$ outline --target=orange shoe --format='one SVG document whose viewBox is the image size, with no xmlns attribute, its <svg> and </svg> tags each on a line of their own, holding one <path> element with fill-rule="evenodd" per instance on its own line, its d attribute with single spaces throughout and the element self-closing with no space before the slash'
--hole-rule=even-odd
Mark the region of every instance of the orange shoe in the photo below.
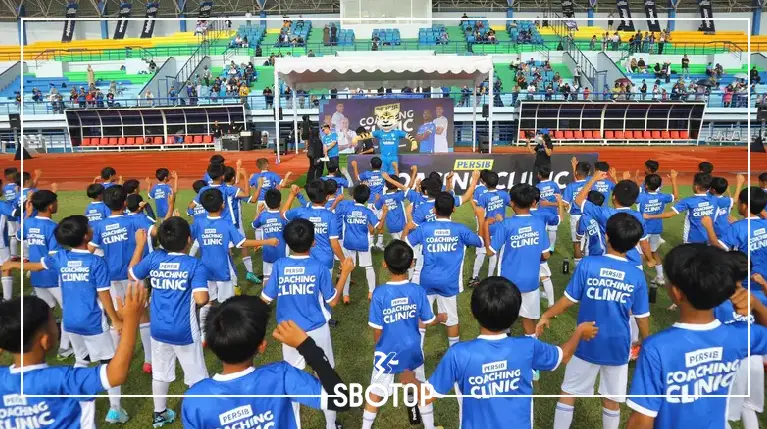
<svg viewBox="0 0 767 429">
<path fill-rule="evenodd" d="M 372 301 L 372 297 L 373 293 L 371 292 L 369 292 L 368 295 L 368 300 L 371 301 Z"/>
<path fill-rule="evenodd" d="M 343 303 L 346 305 L 350 303 L 350 297 L 348 296 L 343 296 Z"/>
<path fill-rule="evenodd" d="M 635 345 L 637 346 L 632 346 L 630 352 L 630 361 L 635 361 L 638 357 L 641 349 L 641 345 Z"/>
<path fill-rule="evenodd" d="M 142 369 L 143 372 L 146 373 L 151 374 L 152 372 L 152 364 L 147 362 L 144 362 Z"/>
</svg>

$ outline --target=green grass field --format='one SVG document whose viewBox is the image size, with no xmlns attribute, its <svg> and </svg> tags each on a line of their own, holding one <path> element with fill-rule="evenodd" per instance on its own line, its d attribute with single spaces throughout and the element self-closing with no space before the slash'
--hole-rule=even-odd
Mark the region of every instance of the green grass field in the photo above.
<svg viewBox="0 0 767 429">
<path fill-rule="evenodd" d="M 352 302 L 347 307 L 339 303 L 333 315 L 341 323 L 331 331 L 337 369 L 346 383 L 369 384 L 372 367 L 374 346 L 372 329 L 367 326 L 368 307 L 366 282 L 363 269 L 356 269 L 352 277 L 356 284 L 351 291 Z M 563 275 L 561 270 L 563 259 L 572 258 L 569 224 L 565 219 L 559 229 L 556 251 L 549 261 L 557 296 L 560 298 L 570 276 Z M 125 398 L 122 404 L 132 418 L 125 428 L 132 429 L 151 427 L 153 406 L 151 398 Z M 426 371 L 428 377 L 446 351 L 447 341 L 443 326 L 428 329 L 425 345 Z M 580 399 L 577 404 L 572 428 L 601 427 L 601 405 L 599 399 Z M 130 374 L 122 394 L 151 394 L 151 376 L 141 372 L 143 353 L 138 344 Z M 570 336 L 575 326 L 578 306 L 552 321 L 551 329 L 545 332 L 542 340 L 552 343 L 562 343 Z M 651 330 L 655 332 L 671 325 L 677 318 L 676 312 L 666 311 L 671 302 L 663 291 L 659 291 L 657 304 L 652 305 Z M 85 192 L 59 192 L 59 212 L 53 219 L 60 219 L 71 214 L 81 214 L 88 202 Z M 437 401 L 435 406 L 436 424 L 451 429 L 458 428 L 458 407 L 455 399 L 447 398 Z M 465 340 L 476 337 L 480 330 L 471 316 L 469 305 L 471 290 L 467 289 L 459 297 L 459 313 L 461 320 L 461 338 Z M 377 428 L 403 428 L 410 427 L 406 419 L 406 411 L 388 406 L 380 410 L 376 423 Z M 535 428 L 552 428 L 556 398 L 535 399 Z M 535 394 L 557 395 L 560 391 L 564 367 L 552 373 L 542 373 L 540 381 L 535 384 Z M 660 251 L 665 254 L 671 247 L 681 243 L 682 217 L 666 220 L 664 237 L 667 243 Z M 309 429 L 325 428 L 324 418 L 321 412 L 302 407 L 302 427 Z M 348 428 L 361 427 L 362 408 L 338 414 L 338 421 Z M 257 357 L 256 365 L 281 359 L 281 347 L 272 340 L 265 355 Z M 453 219 L 469 225 L 475 224 L 469 207 L 460 207 Z M 245 268 L 239 263 L 240 285 L 245 287 L 245 293 L 255 295 L 260 293 L 261 285 L 249 286 L 244 279 Z M 378 284 L 387 281 L 388 275 L 381 270 L 382 252 L 376 250 L 374 257 Z M 109 427 L 103 421 L 108 405 L 106 397 L 97 400 L 97 421 L 100 426 Z M 474 259 L 474 249 L 468 249 L 464 266 L 464 279 L 469 280 Z M 182 372 L 177 368 L 177 381 L 172 384 L 170 394 L 182 394 L 185 390 Z M 254 237 L 249 224 L 255 214 L 255 205 L 246 206 L 243 216 L 246 220 L 248 237 Z M 210 352 L 205 351 L 210 375 L 220 370 L 221 366 Z M 192 191 L 186 190 L 179 193 L 177 207 L 185 208 L 193 196 Z M 169 398 L 168 406 L 179 412 L 181 398 Z M 259 254 L 253 259 L 256 272 L 262 271 Z M 630 412 L 627 407 L 622 407 L 622 428 Z M 0 357 L 0 364 L 8 364 L 10 360 L 7 354 Z M 513 329 L 516 334 L 522 333 L 519 321 Z M 20 290 L 20 280 L 17 274 L 15 295 Z M 761 424 L 767 428 L 767 420 L 762 415 Z M 181 428 L 179 421 L 167 427 Z M 690 194 L 689 187 L 684 187 L 683 194 Z M 30 293 L 29 287 L 25 286 L 25 293 Z M 647 274 L 654 276 L 654 269 Z"/>
</svg>

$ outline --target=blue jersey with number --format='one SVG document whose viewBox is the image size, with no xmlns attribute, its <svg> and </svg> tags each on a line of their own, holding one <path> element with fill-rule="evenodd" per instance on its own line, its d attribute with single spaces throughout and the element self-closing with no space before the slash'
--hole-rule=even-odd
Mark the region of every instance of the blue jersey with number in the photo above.
<svg viewBox="0 0 767 429">
<path fill-rule="evenodd" d="M 438 394 L 448 394 L 456 383 L 463 397 L 461 424 L 462 429 L 512 428 L 532 429 L 532 419 L 533 370 L 552 371 L 558 367 L 562 359 L 562 352 L 560 348 L 529 337 L 507 337 L 505 333 L 498 335 L 480 335 L 477 339 L 460 342 L 450 347 L 429 378 L 428 382 Z"/>
<path fill-rule="evenodd" d="M 596 219 L 589 215 L 582 215 L 578 221 L 578 224 L 576 234 L 580 237 L 585 237 L 586 243 L 585 249 L 587 250 L 587 255 L 594 256 L 603 255 L 606 250 L 605 238 L 603 234 L 602 229 Z"/>
<path fill-rule="evenodd" d="M 728 398 L 738 369 L 748 355 L 767 355 L 767 329 L 757 325 L 750 325 L 750 348 L 749 343 L 749 325 L 745 323 L 722 324 L 718 319 L 706 324 L 694 324 L 676 323 L 671 327 L 651 336 L 643 342 L 629 391 L 628 406 L 639 413 L 654 418 L 653 429 L 695 428 L 700 429 L 720 429 L 726 427 Z M 643 395 L 655 397 L 639 397 L 630 395 Z"/>
<path fill-rule="evenodd" d="M 399 144 L 401 139 L 406 137 L 407 134 L 404 130 L 396 129 L 389 131 L 379 130 L 372 131 L 372 136 L 378 141 L 380 153 L 382 158 L 395 158 L 398 156 Z"/>
<path fill-rule="evenodd" d="M 708 236 L 702 223 L 702 219 L 707 216 L 716 222 L 717 204 L 713 197 L 708 194 L 696 194 L 693 196 L 682 199 L 673 205 L 672 210 L 678 214 L 686 211 L 683 229 L 683 243 L 708 243 Z"/>
<path fill-rule="evenodd" d="M 506 209 L 510 203 L 510 196 L 508 192 L 492 189 L 480 196 L 477 201 L 477 206 L 484 208 L 486 219 L 493 218 L 499 215 L 504 218 L 506 217 Z"/>
<path fill-rule="evenodd" d="M 171 186 L 166 183 L 158 183 L 152 187 L 148 194 L 149 198 L 155 201 L 156 209 L 156 216 L 161 219 L 166 217 L 169 207 L 169 199 L 173 192 Z"/>
<path fill-rule="evenodd" d="M 110 280 L 115 281 L 124 280 L 128 280 L 128 266 L 132 257 L 136 245 L 135 236 L 136 232 L 140 227 L 136 221 L 134 216 L 122 215 L 110 215 L 109 217 L 95 224 L 93 231 L 93 237 L 90 244 L 103 250 L 105 260 L 109 269 L 110 276 Z"/>
<path fill-rule="evenodd" d="M 546 223 L 542 217 L 529 214 L 517 214 L 498 224 L 491 238 L 491 247 L 494 252 L 499 255 L 498 270 L 497 275 L 504 277 L 514 283 L 521 292 L 530 292 L 538 289 L 539 281 L 539 271 L 542 254 L 549 251 L 550 245 L 546 228 Z"/>
<path fill-rule="evenodd" d="M 284 226 L 288 223 L 280 214 L 278 210 L 267 210 L 260 213 L 251 226 L 255 229 L 261 229 L 264 239 L 277 238 L 280 243 L 276 246 L 264 246 L 262 250 L 262 258 L 264 262 L 273 263 L 287 255 L 287 249 L 283 234 Z"/>
<path fill-rule="evenodd" d="M 236 280 L 236 272 L 230 252 L 230 248 L 240 248 L 246 239 L 228 220 L 221 217 L 207 217 L 199 219 L 192 224 L 191 229 L 192 239 L 198 243 L 201 253 L 201 259 L 208 273 L 208 280 L 215 281 L 225 281 Z"/>
<path fill-rule="evenodd" d="M 652 192 L 640 193 L 637 200 L 639 211 L 642 215 L 647 214 L 660 214 L 664 212 L 666 205 L 674 201 L 674 196 L 670 194 L 665 194 L 654 191 Z M 645 234 L 659 234 L 663 232 L 663 219 L 645 219 Z"/>
<path fill-rule="evenodd" d="M 381 170 L 371 170 L 362 172 L 359 176 L 360 182 L 366 184 L 370 189 L 370 195 L 369 202 L 375 202 L 377 194 L 379 196 L 383 194 L 384 190 L 384 181 Z"/>
<path fill-rule="evenodd" d="M 374 203 L 377 210 L 382 210 L 384 205 L 387 205 L 386 226 L 387 230 L 391 233 L 401 232 L 404 228 L 406 223 L 406 215 L 404 203 L 405 197 L 405 193 L 399 189 L 398 191 L 383 194 L 379 200 Z"/>
<path fill-rule="evenodd" d="M 298 425 L 293 410 L 292 401 L 319 410 L 323 401 L 322 394 L 323 390 L 319 380 L 310 374 L 295 368 L 286 362 L 282 361 L 261 366 L 257 368 L 250 367 L 242 372 L 224 375 L 218 374 L 197 383 L 187 390 L 182 403 L 181 416 L 183 428 L 252 428 L 296 429 Z M 208 397 L 190 397 L 193 395 L 204 395 Z M 215 400 L 211 400 L 210 396 L 216 396 Z"/>
<path fill-rule="evenodd" d="M 581 208 L 575 204 L 575 200 L 580 192 L 586 184 L 588 180 L 584 179 L 585 180 L 575 181 L 567 184 L 563 193 L 562 199 L 569 205 L 569 213 L 572 215 L 581 215 Z"/>
<path fill-rule="evenodd" d="M 310 255 L 323 263 L 328 269 L 333 267 L 334 256 L 331 241 L 339 239 L 339 232 L 340 228 L 335 214 L 323 207 L 301 207 L 292 209 L 285 213 L 285 218 L 289 221 L 297 218 L 306 219 L 314 224 L 315 236 L 315 244 L 310 251 Z"/>
<path fill-rule="evenodd" d="M 399 373 L 406 370 L 414 370 L 424 364 L 424 358 L 420 343 L 421 338 L 418 327 L 419 321 L 428 324 L 434 321 L 435 316 L 429 303 L 425 290 L 417 284 L 405 280 L 396 282 L 390 282 L 377 286 L 374 290 L 370 306 L 368 323 L 371 327 L 382 330 L 381 335 L 375 347 L 375 362 L 388 373 Z"/>
<path fill-rule="evenodd" d="M 249 184 L 250 187 L 256 189 L 258 186 L 259 179 L 263 179 L 261 190 L 257 197 L 257 201 L 264 201 L 265 196 L 267 191 L 271 189 L 277 189 L 282 180 L 279 175 L 273 172 L 269 171 L 261 171 L 263 172 L 255 173 L 250 177 Z"/>
<path fill-rule="evenodd" d="M 26 243 L 29 249 L 28 261 L 36 263 L 40 262 L 45 256 L 63 249 L 56 240 L 54 232 L 57 224 L 51 218 L 35 216 L 25 219 L 23 223 L 23 228 L 18 231 L 17 238 Z M 30 281 L 33 287 L 48 288 L 58 287 L 59 280 L 58 274 L 55 270 L 47 269 L 45 270 L 31 273 Z"/>
<path fill-rule="evenodd" d="M 430 153 L 434 152 L 434 145 L 436 133 L 436 127 L 433 122 L 429 122 L 421 125 L 418 129 L 417 134 L 422 136 L 419 145 L 419 153 Z"/>
<path fill-rule="evenodd" d="M 357 203 L 337 206 L 336 211 L 336 215 L 341 218 L 341 224 L 343 240 L 343 247 L 349 250 L 365 252 L 370 251 L 371 235 L 369 231 L 369 226 L 377 227 L 379 223 L 379 219 L 371 209 L 362 204 Z"/>
<path fill-rule="evenodd" d="M 649 302 L 645 274 L 627 259 L 611 255 L 588 256 L 579 263 L 563 294 L 573 302 L 579 303 L 578 324 L 593 320 L 600 329 L 599 335 L 589 342 L 580 342 L 574 355 L 593 364 L 617 366 L 628 363 L 631 340 L 629 325 L 629 315 L 639 318 L 649 317 Z"/>
</svg>

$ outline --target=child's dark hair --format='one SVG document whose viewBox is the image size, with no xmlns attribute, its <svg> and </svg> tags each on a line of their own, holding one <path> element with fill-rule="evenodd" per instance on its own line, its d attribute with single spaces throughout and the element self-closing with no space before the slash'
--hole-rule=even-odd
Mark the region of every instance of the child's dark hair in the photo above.
<svg viewBox="0 0 767 429">
<path fill-rule="evenodd" d="M 328 164 L 327 167 L 328 172 L 328 176 L 335 176 L 338 171 L 338 166 Z"/>
<path fill-rule="evenodd" d="M 695 173 L 693 180 L 693 184 L 701 190 L 707 190 L 710 188 L 712 177 L 709 173 Z"/>
<path fill-rule="evenodd" d="M 138 188 L 139 190 L 140 184 L 140 182 L 136 179 L 130 179 L 125 181 L 124 181 L 123 185 L 122 185 L 126 193 L 126 194 L 130 195 L 135 193 Z"/>
<path fill-rule="evenodd" d="M 366 204 L 370 197 L 370 188 L 364 184 L 360 184 L 354 187 L 353 193 L 353 197 L 356 203 L 361 204 Z"/>
<path fill-rule="evenodd" d="M 274 210 L 279 209 L 281 202 L 281 193 L 276 189 L 269 189 L 265 194 L 264 201 L 268 208 Z"/>
<path fill-rule="evenodd" d="M 116 175 L 116 171 L 114 168 L 110 167 L 104 167 L 101 171 L 101 177 L 103 180 L 107 180 Z"/>
<path fill-rule="evenodd" d="M 210 164 L 224 164 L 225 160 L 225 159 L 222 155 L 218 154 L 212 155 L 209 161 Z"/>
<path fill-rule="evenodd" d="M 399 240 L 394 240 L 388 244 L 384 250 L 384 260 L 388 269 L 392 274 L 399 275 L 405 274 L 412 265 L 414 254 L 412 249 L 406 242 Z"/>
<path fill-rule="evenodd" d="M 144 201 L 141 195 L 135 194 L 131 194 L 126 197 L 126 207 L 132 214 L 138 211 L 141 203 Z"/>
<path fill-rule="evenodd" d="M 209 213 L 214 213 L 222 210 L 224 203 L 223 194 L 219 189 L 211 188 L 202 192 L 200 196 L 199 200 L 204 209 Z"/>
<path fill-rule="evenodd" d="M 225 167 L 222 163 L 211 163 L 208 167 L 207 172 L 212 181 L 217 181 L 224 175 L 224 171 Z"/>
<path fill-rule="evenodd" d="M 513 186 L 509 192 L 511 199 L 515 206 L 519 208 L 526 209 L 531 207 L 535 201 L 535 191 L 533 190 L 533 186 L 525 183 L 520 183 Z"/>
<path fill-rule="evenodd" d="M 51 310 L 43 299 L 33 295 L 24 297 L 23 305 L 20 297 L 6 301 L 0 303 L 0 349 L 13 354 L 18 354 L 30 352 L 40 332 L 47 330 L 52 315 Z"/>
<path fill-rule="evenodd" d="M 498 186 L 499 180 L 499 176 L 496 172 L 492 171 L 488 171 L 485 176 L 485 183 L 488 189 L 494 189 Z"/>
<path fill-rule="evenodd" d="M 620 253 L 625 253 L 635 247 L 644 234 L 643 227 L 639 220 L 630 214 L 626 213 L 616 213 L 607 220 L 606 231 L 607 239 L 612 249 Z"/>
<path fill-rule="evenodd" d="M 155 171 L 155 176 L 160 182 L 164 181 L 169 177 L 170 171 L 166 168 L 160 168 Z"/>
<path fill-rule="evenodd" d="M 517 286 L 507 279 L 499 276 L 490 276 L 481 281 L 473 290 L 470 303 L 472 314 L 480 326 L 493 332 L 502 332 L 511 327 L 518 317 L 522 301 L 521 294 Z"/>
<path fill-rule="evenodd" d="M 170 252 L 182 252 L 186 247 L 189 241 L 191 234 L 191 229 L 189 223 L 181 217 L 177 216 L 172 217 L 167 219 L 160 224 L 157 233 L 159 242 L 164 249 Z"/>
<path fill-rule="evenodd" d="M 48 209 L 48 207 L 55 203 L 57 200 L 57 195 L 53 192 L 49 190 L 38 190 L 32 194 L 31 201 L 32 205 L 36 211 L 44 211 Z"/>
<path fill-rule="evenodd" d="M 4 176 L 8 178 L 13 178 L 14 176 L 18 171 L 19 170 L 15 167 L 9 167 L 4 169 Z"/>
<path fill-rule="evenodd" d="M 300 253 L 304 253 L 308 252 L 314 243 L 314 239 L 315 235 L 314 230 L 314 225 L 309 220 L 305 219 L 297 218 L 286 224 L 283 230 L 283 236 L 286 243 L 293 252 Z"/>
<path fill-rule="evenodd" d="M 30 178 L 32 177 L 30 173 L 25 171 L 26 172 L 17 172 L 14 177 L 14 181 L 17 186 L 21 186 L 28 181 L 32 179 Z"/>
<path fill-rule="evenodd" d="M 382 166 L 382 159 L 377 156 L 373 156 L 370 161 L 370 165 L 372 169 L 377 170 L 381 168 Z"/>
<path fill-rule="evenodd" d="M 106 189 L 103 194 L 103 202 L 110 210 L 115 211 L 120 211 L 124 209 L 127 195 L 123 186 L 121 185 L 113 185 Z"/>
<path fill-rule="evenodd" d="M 455 201 L 453 196 L 448 192 L 441 191 L 437 194 L 435 198 L 434 209 L 435 215 L 443 217 L 448 217 L 452 215 L 455 207 Z"/>
<path fill-rule="evenodd" d="M 602 206 L 604 204 L 605 198 L 604 194 L 600 192 L 595 190 L 591 190 L 588 194 L 587 196 L 587 200 L 591 202 L 593 204 L 598 206 Z"/>
<path fill-rule="evenodd" d="M 539 167 L 538 171 L 538 175 L 541 180 L 548 180 L 548 179 L 551 174 L 551 167 L 548 165 L 544 164 Z"/>
<path fill-rule="evenodd" d="M 714 191 L 717 195 L 721 195 L 725 193 L 728 187 L 728 182 L 726 178 L 720 177 L 712 177 L 710 184 L 710 189 Z"/>
<path fill-rule="evenodd" d="M 267 332 L 267 326 L 270 319 L 270 310 L 267 304 L 259 298 L 254 296 L 243 295 L 233 297 L 216 307 L 212 308 L 208 315 L 205 325 L 206 332 L 210 337 L 206 340 L 208 348 L 223 362 L 229 364 L 234 364 L 252 361 L 264 339 Z"/>
<path fill-rule="evenodd" d="M 327 197 L 326 184 L 320 179 L 316 179 L 306 184 L 306 192 L 309 199 L 312 203 L 317 204 L 322 204 L 326 201 Z"/>
<path fill-rule="evenodd" d="M 440 183 L 441 185 L 442 181 L 442 177 L 438 172 L 434 171 L 433 171 L 429 173 L 428 178 Z"/>
<path fill-rule="evenodd" d="M 192 186 L 195 193 L 197 194 L 203 188 L 209 185 L 208 184 L 208 183 L 201 179 L 195 181 Z"/>
<path fill-rule="evenodd" d="M 764 173 L 759 174 L 758 179 L 760 182 L 767 182 L 767 172 L 762 172 Z"/>
<path fill-rule="evenodd" d="M 103 193 L 105 189 L 104 189 L 103 185 L 99 184 L 92 184 L 87 187 L 86 193 L 89 198 L 94 199 L 98 198 L 98 197 L 102 196 Z"/>
<path fill-rule="evenodd" d="M 699 310 L 708 310 L 713 309 L 732 296 L 736 292 L 737 283 L 743 280 L 748 274 L 748 266 L 745 254 L 740 252 L 728 252 L 719 248 L 701 243 L 680 245 L 672 249 L 666 256 L 663 264 L 666 268 L 665 273 L 670 283 L 683 292 L 692 306 Z"/>
<path fill-rule="evenodd" d="M 653 173 L 646 176 L 644 181 L 645 185 L 647 191 L 656 191 L 661 187 L 662 183 L 662 178 L 657 174 Z"/>
<path fill-rule="evenodd" d="M 739 203 L 748 205 L 750 214 L 758 216 L 763 211 L 767 205 L 767 194 L 761 188 L 754 186 L 742 190 L 741 191 L 738 197 Z M 750 204 L 749 201 L 749 193 L 750 195 Z"/>
<path fill-rule="evenodd" d="M 644 164 L 645 168 L 653 173 L 657 172 L 659 168 L 659 162 L 654 160 L 646 160 Z"/>
<path fill-rule="evenodd" d="M 71 215 L 61 220 L 57 225 L 54 231 L 54 235 L 58 243 L 67 246 L 71 248 L 75 248 L 82 245 L 88 234 L 89 225 L 87 216 L 81 215 Z"/>
<path fill-rule="evenodd" d="M 591 173 L 591 165 L 589 162 L 581 161 L 576 164 L 576 168 L 575 169 L 577 174 L 581 177 L 585 177 L 590 175 Z"/>
<path fill-rule="evenodd" d="M 604 161 L 598 161 L 594 163 L 594 169 L 597 171 L 605 172 L 609 172 L 610 167 L 608 163 Z"/>
<path fill-rule="evenodd" d="M 331 197 L 335 195 L 338 191 L 338 184 L 335 180 L 329 179 L 331 180 L 327 180 L 323 181 L 323 182 L 325 193 L 328 197 Z"/>
<path fill-rule="evenodd" d="M 635 203 L 639 195 L 639 187 L 633 180 L 620 180 L 615 186 L 613 192 L 613 197 L 617 203 L 624 207 L 630 207 Z"/>
<path fill-rule="evenodd" d="M 224 171 L 224 181 L 225 183 L 229 183 L 234 181 L 236 175 L 236 171 L 233 167 L 229 166 L 225 166 Z"/>
<path fill-rule="evenodd" d="M 713 164 L 705 161 L 698 164 L 698 169 L 700 173 L 703 173 L 710 174 L 713 172 L 714 168 Z"/>
</svg>

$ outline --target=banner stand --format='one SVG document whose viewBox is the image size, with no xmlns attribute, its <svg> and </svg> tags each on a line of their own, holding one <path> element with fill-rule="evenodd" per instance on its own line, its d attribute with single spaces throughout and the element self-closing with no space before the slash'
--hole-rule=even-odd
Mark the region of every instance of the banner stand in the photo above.
<svg viewBox="0 0 767 429">
<path fill-rule="evenodd" d="M 473 88 L 472 101 L 471 99 L 472 107 L 472 135 L 471 139 L 472 143 L 472 152 L 476 152 L 477 130 L 476 110 L 477 106 L 477 84 L 478 83 L 474 82 Z"/>
<path fill-rule="evenodd" d="M 299 139 L 298 130 L 297 111 L 296 96 L 296 92 L 295 88 L 292 92 L 292 98 L 293 120 L 294 139 L 295 149 L 295 154 L 298 154 L 299 150 L 298 149 L 298 143 Z"/>
</svg>

